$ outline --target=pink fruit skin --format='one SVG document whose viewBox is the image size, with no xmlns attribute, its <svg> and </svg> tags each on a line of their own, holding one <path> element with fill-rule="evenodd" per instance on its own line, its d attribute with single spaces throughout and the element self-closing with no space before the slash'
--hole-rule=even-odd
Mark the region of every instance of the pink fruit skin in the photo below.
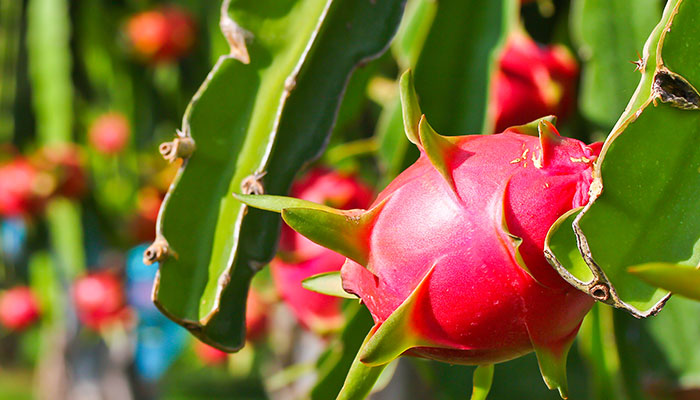
<svg viewBox="0 0 700 400">
<path fill-rule="evenodd" d="M 493 88 L 495 99 L 494 105 L 490 111 L 495 122 L 495 132 L 500 132 L 511 126 L 523 124 L 547 115 L 555 115 L 563 119 L 567 117 L 574 104 L 575 90 L 578 74 L 577 62 L 564 46 L 541 47 L 522 31 L 516 31 L 510 37 L 500 61 L 499 68 L 495 75 Z"/>
<path fill-rule="evenodd" d="M 78 316 L 82 323 L 89 328 L 97 331 L 113 323 L 122 321 L 128 317 L 129 313 L 126 306 L 122 283 L 120 279 L 115 275 L 109 272 L 102 271 L 89 274 L 80 278 L 74 283 L 72 295 Z"/>
<path fill-rule="evenodd" d="M 21 157 L 17 157 L 7 164 L 0 166 L 0 216 L 16 216 L 35 212 L 43 203 L 35 191 L 39 170 L 27 160 Z"/>
<path fill-rule="evenodd" d="M 7 290 L 0 299 L 0 323 L 8 329 L 14 331 L 22 331 L 35 323 L 40 318 L 40 309 L 38 301 L 30 289 L 24 286 L 20 286 Z"/>
<path fill-rule="evenodd" d="M 589 147 L 576 140 L 565 138 L 542 161 L 540 141 L 535 137 L 509 132 L 496 135 L 464 136 L 458 144 L 460 149 L 448 161 L 459 197 L 455 196 L 444 179 L 430 163 L 425 154 L 391 183 L 379 196 L 374 205 L 387 199 L 370 232 L 368 269 L 348 260 L 341 271 L 345 290 L 359 295 L 380 325 L 413 291 L 432 266 L 436 265 L 424 291 L 418 298 L 410 325 L 419 335 L 439 346 L 413 348 L 411 354 L 460 364 L 481 364 L 505 361 L 532 351 L 534 344 L 552 347 L 576 334 L 581 321 L 594 302 L 590 297 L 567 284 L 547 262 L 543 255 L 544 238 L 550 226 L 562 213 L 587 203 L 592 164 L 600 150 L 599 144 Z M 516 262 L 515 253 L 503 226 L 503 218 L 510 233 L 524 239 L 519 249 L 525 263 L 539 284 Z"/>
<path fill-rule="evenodd" d="M 89 130 L 88 136 L 90 144 L 99 152 L 103 154 L 117 154 L 121 153 L 128 143 L 131 134 L 129 123 L 126 117 L 119 113 L 108 113 L 100 116 L 94 121 Z"/>
<path fill-rule="evenodd" d="M 316 274 L 340 270 L 346 257 L 314 243 L 285 225 L 282 230 L 280 246 L 280 255 L 271 262 L 271 271 L 276 288 L 302 325 L 306 328 L 322 334 L 339 328 L 343 321 L 341 313 L 341 299 L 309 291 L 300 286 L 303 280 Z M 372 201 L 372 191 L 353 177 L 322 169 L 314 169 L 292 186 L 291 194 L 302 199 L 343 209 L 366 208 Z"/>
</svg>

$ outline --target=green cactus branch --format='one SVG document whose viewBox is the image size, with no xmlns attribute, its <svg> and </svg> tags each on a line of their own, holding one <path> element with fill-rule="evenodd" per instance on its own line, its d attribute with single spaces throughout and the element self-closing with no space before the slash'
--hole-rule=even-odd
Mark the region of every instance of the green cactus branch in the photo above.
<svg viewBox="0 0 700 400">
<path fill-rule="evenodd" d="M 166 197 L 158 219 L 156 240 L 145 254 L 146 261 L 160 263 L 153 296 L 157 306 L 169 317 L 187 328 L 202 340 L 225 351 L 234 351 L 243 346 L 245 301 L 250 277 L 272 257 L 279 229 L 279 217 L 257 210 L 250 210 L 231 195 L 235 192 L 286 194 L 296 171 L 319 154 L 331 129 L 348 78 L 358 64 L 378 55 L 386 48 L 398 25 L 405 3 L 401 0 L 356 1 L 344 0 L 293 0 L 282 2 L 275 0 L 242 0 L 222 3 L 221 28 L 230 45 L 230 54 L 221 56 L 184 113 L 182 129 L 174 141 L 160 148 L 169 159 L 183 158 L 183 163 Z"/>
<path fill-rule="evenodd" d="M 694 21 L 700 10 L 700 4 L 692 1 L 676 0 L 668 2 L 661 21 L 654 30 L 644 48 L 643 54 L 637 66 L 643 76 L 626 109 L 606 141 L 596 167 L 590 201 L 580 213 L 564 215 L 552 228 L 545 247 L 551 261 L 566 280 L 601 301 L 628 311 L 637 317 L 647 317 L 658 312 L 669 298 L 669 292 L 646 283 L 628 272 L 627 267 L 654 262 L 696 266 L 700 260 L 700 211 L 694 206 L 700 185 L 697 172 L 700 167 L 700 154 L 697 150 L 700 131 L 700 97 L 694 86 L 700 85 L 700 45 L 697 41 L 698 29 Z M 581 256 L 574 255 L 577 243 Z"/>
</svg>

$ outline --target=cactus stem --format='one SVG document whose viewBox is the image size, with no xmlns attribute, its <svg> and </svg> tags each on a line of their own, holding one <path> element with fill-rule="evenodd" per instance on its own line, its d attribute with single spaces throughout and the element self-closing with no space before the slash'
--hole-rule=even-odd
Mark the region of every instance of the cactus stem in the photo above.
<svg viewBox="0 0 700 400">
<path fill-rule="evenodd" d="M 148 247 L 144 253 L 143 258 L 144 264 L 149 265 L 163 260 L 167 257 L 172 256 L 177 258 L 177 254 L 172 250 L 167 241 L 162 235 L 158 235 L 152 244 Z"/>
<path fill-rule="evenodd" d="M 183 136 L 175 138 L 172 142 L 163 142 L 159 147 L 159 152 L 167 162 L 173 162 L 179 158 L 185 159 L 191 156 L 195 149 L 195 145 L 194 140 L 190 137 Z"/>
</svg>

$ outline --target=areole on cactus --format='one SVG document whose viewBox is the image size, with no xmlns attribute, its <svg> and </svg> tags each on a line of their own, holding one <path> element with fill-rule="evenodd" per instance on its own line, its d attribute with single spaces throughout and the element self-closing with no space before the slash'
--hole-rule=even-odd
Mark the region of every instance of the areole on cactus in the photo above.
<svg viewBox="0 0 700 400">
<path fill-rule="evenodd" d="M 359 360 L 369 367 L 383 366 L 403 354 L 462 364 L 486 365 L 501 362 L 535 351 L 546 383 L 567 397 L 565 366 L 567 353 L 583 318 L 593 304 L 593 299 L 564 282 L 543 256 L 543 243 L 550 226 L 560 215 L 587 202 L 593 164 L 600 150 L 600 144 L 588 146 L 576 140 L 559 136 L 549 116 L 523 126 L 512 127 L 498 135 L 446 137 L 434 132 L 420 111 L 410 72 L 401 78 L 401 91 L 406 135 L 422 151 L 419 160 L 400 175 L 380 194 L 369 210 L 340 210 L 300 200 L 274 196 L 237 196 L 249 205 L 281 213 L 288 225 L 309 238 L 348 257 L 342 269 L 342 283 L 346 291 L 358 295 L 373 315 L 375 325 L 360 351 Z"/>
</svg>

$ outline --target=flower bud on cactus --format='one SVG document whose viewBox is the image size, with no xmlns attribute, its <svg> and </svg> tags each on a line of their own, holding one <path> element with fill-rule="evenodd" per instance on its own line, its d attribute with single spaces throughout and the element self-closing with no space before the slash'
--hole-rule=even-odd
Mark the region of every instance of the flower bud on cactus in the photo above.
<svg viewBox="0 0 700 400">
<path fill-rule="evenodd" d="M 126 146 L 129 140 L 131 134 L 130 129 L 129 122 L 125 116 L 119 113 L 108 113 L 100 116 L 94 121 L 90 127 L 88 134 L 89 141 L 92 147 L 100 153 L 109 155 L 121 153 Z"/>
<path fill-rule="evenodd" d="M 24 286 L 20 286 L 8 290 L 1 295 L 0 300 L 0 323 L 9 330 L 16 331 L 21 331 L 27 328 L 36 322 L 40 315 L 39 302 L 29 288 Z"/>
<path fill-rule="evenodd" d="M 421 151 L 420 159 L 388 185 L 368 210 L 342 211 L 300 200 L 275 197 L 239 196 L 249 204 L 280 212 L 288 225 L 316 241 L 349 257 L 341 271 L 343 288 L 361 298 L 370 311 L 376 323 L 360 351 L 359 360 L 367 366 L 381 366 L 403 354 L 462 364 L 492 364 L 515 358 L 535 350 L 546 385 L 566 395 L 565 358 L 583 318 L 593 304 L 593 298 L 567 284 L 547 262 L 543 253 L 544 239 L 551 225 L 564 213 L 587 203 L 593 165 L 600 151 L 600 144 L 588 146 L 576 140 L 559 136 L 550 118 L 511 128 L 500 134 L 447 137 L 436 133 L 421 114 L 410 75 L 402 76 L 401 87 L 405 129 L 409 138 Z"/>
<path fill-rule="evenodd" d="M 171 62 L 186 54 L 191 49 L 195 39 L 195 24 L 190 14 L 179 8 L 171 6 L 160 9 L 143 12 L 132 16 L 127 24 L 126 31 L 135 52 L 146 61 L 153 62 Z"/>
<path fill-rule="evenodd" d="M 495 131 L 500 132 L 511 126 L 522 124 L 552 114 L 564 119 L 570 112 L 574 103 L 575 89 L 578 73 L 578 67 L 575 60 L 565 47 L 556 45 L 544 48 L 535 43 L 524 31 L 516 31 L 510 36 L 500 60 L 499 69 L 494 76 L 494 106 L 491 110 L 495 124 Z"/>
<path fill-rule="evenodd" d="M 122 322 L 130 316 L 127 308 L 122 283 L 117 276 L 109 272 L 101 271 L 89 274 L 78 279 L 73 286 L 73 298 L 78 317 L 83 324 L 93 330 L 98 331 L 113 324 Z"/>
<path fill-rule="evenodd" d="M 322 335 L 337 329 L 342 325 L 341 299 L 323 294 L 312 292 L 302 287 L 302 281 L 310 276 L 331 271 L 339 271 L 345 260 L 344 256 L 316 244 L 284 225 L 280 243 L 280 255 L 270 263 L 274 283 L 281 296 L 303 326 Z M 320 169 L 314 169 L 293 185 L 291 192 L 293 196 L 339 208 L 365 208 L 372 202 L 372 191 L 351 176 L 344 176 L 339 173 Z"/>
</svg>

